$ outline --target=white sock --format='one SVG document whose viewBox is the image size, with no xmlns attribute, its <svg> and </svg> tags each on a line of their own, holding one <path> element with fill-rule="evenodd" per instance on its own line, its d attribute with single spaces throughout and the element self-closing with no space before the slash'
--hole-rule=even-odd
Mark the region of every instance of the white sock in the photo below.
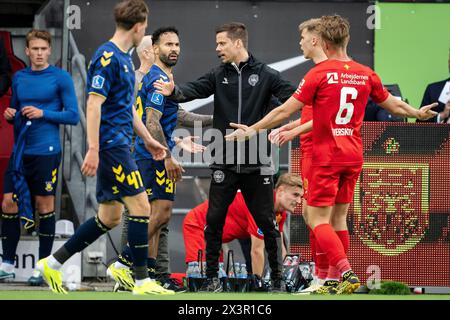
<svg viewBox="0 0 450 320">
<path fill-rule="evenodd" d="M 154 279 L 146 278 L 145 279 L 137 280 L 135 282 L 136 286 L 140 286 L 149 281 L 155 281 Z"/>
<path fill-rule="evenodd" d="M 53 269 L 58 270 L 62 267 L 62 264 L 56 260 L 53 256 L 54 255 L 52 255 L 48 257 L 48 266 Z"/>
<path fill-rule="evenodd" d="M 14 271 L 15 266 L 12 264 L 7 263 L 3 262 L 0 267 L 0 269 L 4 271 L 5 272 L 9 273 L 13 273 Z"/>
<path fill-rule="evenodd" d="M 114 263 L 114 267 L 119 268 L 117 269 L 125 268 L 129 268 L 128 266 L 123 264 L 119 261 L 117 261 Z"/>
</svg>

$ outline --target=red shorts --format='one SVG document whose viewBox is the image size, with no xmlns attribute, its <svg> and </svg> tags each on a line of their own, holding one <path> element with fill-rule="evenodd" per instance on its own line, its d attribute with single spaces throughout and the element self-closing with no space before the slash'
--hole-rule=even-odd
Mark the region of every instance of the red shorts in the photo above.
<svg viewBox="0 0 450 320">
<path fill-rule="evenodd" d="M 328 206 L 334 206 L 336 203 L 341 204 L 347 204 L 352 202 L 354 190 L 362 168 L 362 163 L 361 165 L 347 166 L 316 166 L 312 168 L 308 187 L 309 191 L 308 205 L 317 207 Z"/>
<path fill-rule="evenodd" d="M 309 156 L 305 157 L 301 156 L 301 174 L 303 182 L 304 195 L 303 197 L 306 201 L 308 198 L 308 192 L 311 173 L 312 157 Z"/>
</svg>

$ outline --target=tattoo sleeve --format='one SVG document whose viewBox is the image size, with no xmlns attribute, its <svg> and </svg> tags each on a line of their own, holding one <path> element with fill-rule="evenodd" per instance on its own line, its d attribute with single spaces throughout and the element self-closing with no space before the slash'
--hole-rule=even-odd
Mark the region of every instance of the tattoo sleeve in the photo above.
<svg viewBox="0 0 450 320">
<path fill-rule="evenodd" d="M 146 112 L 146 127 L 152 137 L 168 149 L 168 145 L 162 128 L 160 123 L 160 119 L 162 115 L 161 113 L 153 109 L 147 107 Z M 166 152 L 167 155 L 166 158 L 170 158 L 171 156 L 170 152 Z"/>
</svg>

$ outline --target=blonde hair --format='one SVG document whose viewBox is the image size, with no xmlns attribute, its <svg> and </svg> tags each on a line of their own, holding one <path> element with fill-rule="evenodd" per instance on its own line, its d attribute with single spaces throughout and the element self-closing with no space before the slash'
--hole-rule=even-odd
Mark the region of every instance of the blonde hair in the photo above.
<svg viewBox="0 0 450 320">
<path fill-rule="evenodd" d="M 331 16 L 322 16 L 320 20 L 320 34 L 323 40 L 331 44 L 332 46 L 342 48 L 346 46 L 348 42 L 349 38 L 350 26 L 348 20 L 338 15 Z"/>
<path fill-rule="evenodd" d="M 321 20 L 322 19 L 317 18 L 313 18 L 302 22 L 298 27 L 301 34 L 303 30 L 307 30 L 309 32 L 319 33 L 319 28 Z"/>
<path fill-rule="evenodd" d="M 303 186 L 302 179 L 299 174 L 283 173 L 278 179 L 275 188 L 277 188 L 281 186 L 282 185 L 294 186 L 295 187 L 297 186 L 301 188 L 302 190 Z"/>
</svg>

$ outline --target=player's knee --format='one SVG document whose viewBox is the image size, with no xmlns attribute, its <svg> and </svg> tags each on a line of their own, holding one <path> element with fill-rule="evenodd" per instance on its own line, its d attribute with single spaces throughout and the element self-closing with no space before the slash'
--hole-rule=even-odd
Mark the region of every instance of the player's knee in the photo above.
<svg viewBox="0 0 450 320">
<path fill-rule="evenodd" d="M 54 205 L 52 204 L 42 203 L 40 204 L 38 203 L 36 204 L 37 210 L 40 214 L 46 214 L 54 211 Z"/>
<path fill-rule="evenodd" d="M 150 211 L 150 206 L 147 200 L 142 202 L 138 202 L 134 203 L 132 208 L 129 208 L 130 214 L 136 216 L 147 216 L 148 218 Z"/>
<path fill-rule="evenodd" d="M 16 214 L 18 213 L 18 209 L 17 205 L 12 199 L 4 198 L 2 202 L 2 212 L 5 214 Z"/>
<path fill-rule="evenodd" d="M 115 227 L 121 223 L 121 215 L 114 216 L 112 215 L 105 217 L 107 216 L 102 217 L 100 221 L 106 226 L 111 229 Z"/>
</svg>

